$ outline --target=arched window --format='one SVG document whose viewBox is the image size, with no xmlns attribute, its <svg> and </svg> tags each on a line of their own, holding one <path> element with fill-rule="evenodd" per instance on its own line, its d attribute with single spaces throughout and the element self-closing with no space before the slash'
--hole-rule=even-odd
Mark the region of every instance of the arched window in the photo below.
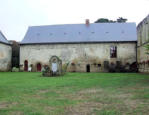
<svg viewBox="0 0 149 115">
<path fill-rule="evenodd" d="M 39 62 L 37 65 L 37 71 L 41 71 L 41 64 Z"/>
<path fill-rule="evenodd" d="M 26 59 L 24 62 L 24 71 L 28 71 L 28 61 Z"/>
</svg>

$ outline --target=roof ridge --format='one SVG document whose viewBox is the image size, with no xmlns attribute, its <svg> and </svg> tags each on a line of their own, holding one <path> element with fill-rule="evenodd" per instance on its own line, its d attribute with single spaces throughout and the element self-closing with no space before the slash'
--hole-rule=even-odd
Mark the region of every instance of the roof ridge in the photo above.
<svg viewBox="0 0 149 115">
<path fill-rule="evenodd" d="M 60 24 L 46 25 L 41 25 L 29 26 L 29 28 L 32 27 L 30 28 L 35 27 L 42 27 L 55 26 L 59 26 L 72 25 L 85 25 L 85 23 L 78 23 L 76 24 Z M 112 23 L 108 22 L 110 23 L 90 23 L 92 26 L 92 24 L 96 25 L 101 24 L 137 24 L 134 22 L 130 22 L 122 23 L 114 22 L 116 23 Z"/>
</svg>

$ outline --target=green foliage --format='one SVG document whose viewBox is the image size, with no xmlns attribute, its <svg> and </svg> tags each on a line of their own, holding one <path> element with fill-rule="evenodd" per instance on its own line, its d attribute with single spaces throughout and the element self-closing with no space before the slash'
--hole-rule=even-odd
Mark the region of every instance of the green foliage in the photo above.
<svg viewBox="0 0 149 115">
<path fill-rule="evenodd" d="M 48 65 L 44 65 L 44 67 L 42 69 L 42 76 L 50 77 L 52 73 L 51 72 L 50 67 Z"/>
<path fill-rule="evenodd" d="M 50 69 L 48 65 L 45 65 L 43 69 L 42 70 L 43 73 L 45 73 L 49 72 Z"/>
<path fill-rule="evenodd" d="M 148 44 L 145 46 L 146 50 L 146 54 L 148 54 L 149 56 L 149 44 Z"/>
<path fill-rule="evenodd" d="M 113 22 L 115 21 L 111 20 L 105 18 L 101 18 L 96 21 L 94 22 L 97 23 L 115 23 Z"/>
<path fill-rule="evenodd" d="M 124 23 L 128 20 L 125 18 L 119 17 L 117 20 L 118 23 Z"/>
<path fill-rule="evenodd" d="M 12 70 L 12 72 L 19 72 L 19 68 L 13 67 Z"/>
<path fill-rule="evenodd" d="M 15 41 L 11 41 L 12 43 L 12 67 L 19 67 L 19 47 L 20 49 L 19 43 Z"/>
<path fill-rule="evenodd" d="M 122 17 L 119 17 L 116 21 L 107 19 L 108 18 L 100 18 L 96 21 L 94 22 L 97 23 L 114 23 L 118 22 L 119 23 L 123 23 L 127 22 L 127 19 Z"/>
<path fill-rule="evenodd" d="M 66 73 L 69 63 L 70 62 L 67 63 L 62 65 L 62 74 L 64 75 Z"/>
</svg>

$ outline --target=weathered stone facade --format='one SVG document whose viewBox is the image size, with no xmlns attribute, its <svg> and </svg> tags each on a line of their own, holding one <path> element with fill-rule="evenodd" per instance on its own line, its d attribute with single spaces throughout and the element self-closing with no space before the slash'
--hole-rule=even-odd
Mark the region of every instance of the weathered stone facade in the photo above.
<svg viewBox="0 0 149 115">
<path fill-rule="evenodd" d="M 0 43 L 0 71 L 9 71 L 11 68 L 11 61 L 12 51 L 11 46 L 3 43 Z"/>
<path fill-rule="evenodd" d="M 142 72 L 149 73 L 149 55 L 146 54 L 146 50 L 145 47 L 148 43 L 149 45 L 149 15 L 138 25 L 137 30 L 138 37 L 137 52 L 137 56 L 139 67 L 139 71 Z"/>
<path fill-rule="evenodd" d="M 88 71 L 93 72 L 106 72 L 107 70 L 104 63 L 106 62 L 104 61 L 108 61 L 109 64 L 112 63 L 116 64 L 118 60 L 122 65 L 129 64 L 127 63 L 131 64 L 134 62 L 136 62 L 136 42 L 114 42 L 112 43 L 78 43 L 70 44 L 72 43 L 66 44 L 33 44 L 21 45 L 20 48 L 20 67 L 21 65 L 23 70 L 26 62 L 27 62 L 28 66 L 32 65 L 32 69 L 33 71 L 37 71 L 37 64 L 39 64 L 40 63 L 42 67 L 49 64 L 49 61 L 52 56 L 58 56 L 62 61 L 62 65 L 67 64 L 69 63 L 67 71 L 72 72 L 87 72 L 87 69 L 91 69 Z M 116 46 L 117 48 L 117 58 L 110 58 L 110 47 L 112 46 Z"/>
</svg>

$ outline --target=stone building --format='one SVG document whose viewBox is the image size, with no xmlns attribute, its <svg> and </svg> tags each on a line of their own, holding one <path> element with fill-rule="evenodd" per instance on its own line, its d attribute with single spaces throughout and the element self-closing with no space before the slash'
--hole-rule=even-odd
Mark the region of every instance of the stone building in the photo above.
<svg viewBox="0 0 149 115">
<path fill-rule="evenodd" d="M 2 33 L 1 31 L 0 33 L 0 71 L 9 71 L 11 68 L 11 57 L 12 51 L 11 46 L 5 37 Z"/>
<path fill-rule="evenodd" d="M 146 54 L 146 49 L 145 47 L 148 43 L 149 45 L 149 14 L 145 19 L 138 24 L 137 29 L 138 38 L 137 51 L 137 56 L 139 67 L 139 71 L 142 72 L 149 72 L 149 55 Z"/>
<path fill-rule="evenodd" d="M 137 58 L 136 57 L 136 46 L 137 40 L 136 31 L 136 27 L 135 23 L 89 23 L 89 21 L 86 21 L 86 24 L 69 24 L 61 25 L 39 26 L 35 26 L 29 27 L 27 32 L 24 38 L 20 44 L 20 65 L 26 72 L 31 65 L 32 67 L 32 71 L 41 71 L 41 69 L 44 65 L 48 65 L 51 57 L 55 56 L 59 57 L 62 61 L 62 65 L 68 64 L 68 68 L 67 71 L 72 72 L 105 72 L 109 71 L 109 66 L 116 67 L 122 65 L 130 65 L 136 62 Z"/>
</svg>

